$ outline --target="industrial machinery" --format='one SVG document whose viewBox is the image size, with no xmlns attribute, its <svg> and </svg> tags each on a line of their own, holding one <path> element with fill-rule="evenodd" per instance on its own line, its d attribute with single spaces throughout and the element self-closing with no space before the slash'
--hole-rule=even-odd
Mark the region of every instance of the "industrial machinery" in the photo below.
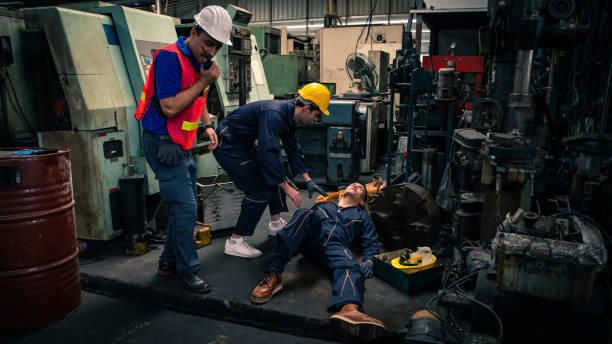
<svg viewBox="0 0 612 344">
<path fill-rule="evenodd" d="M 483 157 L 481 179 L 484 189 L 484 205 L 482 216 L 481 240 L 486 241 L 491 240 L 499 228 L 499 219 L 507 212 L 520 208 L 531 209 L 531 197 L 533 197 L 535 171 L 533 163 L 537 153 L 535 149 L 529 146 L 528 141 L 522 136 L 515 132 L 510 134 L 492 133 L 483 143 L 481 153 Z"/>
<path fill-rule="evenodd" d="M 612 74 L 596 72 L 594 65 L 609 66 L 610 48 L 604 43 L 611 32 L 609 21 L 610 7 L 608 2 L 591 2 L 574 0 L 522 1 L 495 1 L 481 2 L 480 9 L 441 9 L 447 2 L 432 0 L 430 9 L 414 11 L 427 23 L 431 33 L 431 58 L 424 58 L 423 65 L 437 72 L 433 101 L 456 98 L 452 155 L 451 165 L 453 186 L 452 202 L 459 205 L 452 218 L 452 235 L 449 239 L 453 260 L 447 267 L 440 292 L 426 304 L 438 323 L 430 322 L 426 327 L 413 321 L 406 342 L 542 342 L 568 343 L 579 342 L 604 342 L 609 336 L 610 311 L 599 306 L 610 301 L 608 253 L 612 245 L 609 228 L 611 172 L 609 116 Z M 460 27 L 466 31 L 454 34 L 460 54 L 455 56 L 453 49 L 436 57 L 443 44 Z M 485 336 L 477 340 L 470 337 L 463 321 L 470 322 L 469 332 L 482 332 Z M 448 311 L 442 316 L 431 308 L 435 300 Z M 457 339 L 441 336 L 440 329 L 458 335 Z M 469 36 L 477 38 L 478 47 L 467 45 Z M 441 232 L 441 240 L 449 234 Z"/>
<path fill-rule="evenodd" d="M 293 50 L 288 53 L 281 53 L 281 43 L 287 41 L 286 36 L 281 29 L 265 26 L 259 26 L 250 28 L 257 41 L 261 58 L 269 87 L 271 93 L 275 98 L 282 99 L 293 96 L 301 86 L 319 80 L 319 63 L 316 51 L 310 50 Z"/>
<path fill-rule="evenodd" d="M 403 31 L 402 49 L 397 51 L 398 55 L 394 62 L 395 67 L 389 74 L 390 105 L 388 118 L 387 149 L 387 173 L 386 178 L 388 185 L 410 180 L 413 142 L 413 123 L 415 110 L 417 106 L 417 96 L 426 94 L 425 112 L 429 112 L 432 84 L 432 78 L 431 73 L 423 68 L 413 46 L 414 42 L 409 31 Z M 394 137 L 398 137 L 396 148 L 404 148 L 404 160 L 401 164 L 403 172 L 392 177 L 393 158 L 402 158 L 399 156 L 392 154 Z M 447 125 L 447 131 L 452 129 L 452 118 L 449 114 Z M 399 96 L 399 104 L 395 104 L 396 92 Z M 427 119 L 424 133 L 428 133 L 428 120 Z M 449 112 L 455 109 L 448 106 Z M 397 117 L 395 111 L 396 105 L 398 109 Z M 399 123 L 394 124 L 396 116 Z M 446 147 L 450 147 L 449 142 Z"/>
<path fill-rule="evenodd" d="M 359 84 L 357 85 L 369 94 L 373 94 L 377 93 L 377 88 L 379 84 L 379 75 L 376 71 L 376 67 L 374 63 L 369 60 L 366 56 L 360 53 L 352 53 L 347 56 L 345 65 L 346 67 L 347 73 L 353 85 Z M 354 92 L 354 89 L 350 90 Z"/>
<path fill-rule="evenodd" d="M 319 77 L 319 72 L 318 61 L 315 56 L 308 54 L 293 53 L 285 55 L 269 54 L 262 51 L 261 57 L 270 89 L 270 93 L 276 98 L 283 99 L 296 93 L 300 87 L 311 82 L 318 81 Z"/>
<path fill-rule="evenodd" d="M 383 51 L 391 56 L 395 56 L 396 51 L 402 48 L 402 39 L 403 25 L 372 25 L 369 36 L 362 32 L 362 27 L 354 26 L 323 27 L 319 32 L 320 54 L 320 81 L 336 83 L 336 94 L 345 94 L 352 86 L 352 82 L 346 70 L 346 60 L 349 55 L 355 53 L 362 54 L 372 61 L 376 67 L 377 72 L 384 71 L 384 73 L 378 73 L 381 77 L 388 72 L 388 61 L 370 55 L 368 51 Z M 385 93 L 387 85 L 383 78 L 383 82 L 378 84 L 377 88 L 380 93 Z"/>
<path fill-rule="evenodd" d="M 346 72 L 352 84 L 350 89 L 343 94 L 345 98 L 350 98 L 371 97 L 386 92 L 388 80 L 388 72 L 389 54 L 383 51 L 379 51 L 369 50 L 367 56 L 361 53 L 352 53 L 347 56 L 345 64 Z"/>
<path fill-rule="evenodd" d="M 251 32 L 255 38 L 258 45 L 260 53 L 271 54 L 277 55 L 281 54 L 281 50 L 282 30 L 268 26 L 260 26 L 256 27 L 250 27 Z"/>
<path fill-rule="evenodd" d="M 329 107 L 330 116 L 323 116 L 322 121 L 318 124 L 307 126 L 298 126 L 297 134 L 305 153 L 307 160 L 311 166 L 310 176 L 319 182 L 325 184 L 337 185 L 357 180 L 360 174 L 373 171 L 378 157 L 381 153 L 379 141 L 379 132 L 385 125 L 385 116 L 387 106 L 378 95 L 378 74 L 376 65 L 364 55 L 351 53 L 346 57 L 346 72 L 350 79 L 354 81 L 354 87 L 350 89 L 341 96 L 331 100 Z M 377 51 L 372 56 L 377 57 L 379 62 L 385 60 L 386 53 Z"/>
<path fill-rule="evenodd" d="M 383 123 L 386 110 L 386 105 L 381 102 L 347 99 L 333 99 L 328 108 L 331 115 L 323 117 L 321 122 L 307 126 L 298 126 L 297 131 L 298 140 L 304 151 L 307 162 L 311 168 L 309 174 L 317 183 L 338 185 L 356 180 L 362 172 L 371 172 L 378 157 L 377 138 L 378 127 Z"/>
<path fill-rule="evenodd" d="M 140 152 L 140 131 L 138 123 L 133 115 L 144 81 L 145 75 L 153 50 L 176 41 L 171 18 L 122 7 L 91 5 L 87 12 L 60 7 L 32 8 L 24 11 L 27 29 L 44 31 L 47 42 L 40 46 L 49 46 L 65 99 L 65 111 L 70 120 L 69 131 L 47 131 L 39 133 L 39 144 L 46 146 L 70 147 L 71 151 L 76 207 L 77 237 L 106 240 L 120 234 L 119 217 L 112 216 L 115 209 L 120 209 L 118 198 L 119 177 L 127 172 L 127 165 L 135 165 L 137 172 L 146 175 L 148 193 L 158 192 L 158 185 Z"/>
<path fill-rule="evenodd" d="M 434 200 L 427 190 L 418 185 L 409 183 L 400 183 L 384 189 L 381 196 L 377 197 L 374 203 L 373 220 L 376 226 L 377 232 L 386 250 L 395 250 L 403 248 L 410 248 L 415 250 L 419 246 L 429 246 L 438 241 L 440 233 L 440 216 L 438 208 Z"/>
<path fill-rule="evenodd" d="M 233 31 L 231 35 L 232 46 L 224 45 L 217 54 L 214 59 L 221 71 L 221 75 L 217 81 L 216 86 L 220 102 L 221 114 L 225 116 L 241 105 L 255 101 L 271 99 L 269 90 L 261 59 L 258 53 L 259 47 L 248 26 L 251 17 L 251 13 L 241 8 L 228 4 L 227 9 L 233 22 Z"/>
<path fill-rule="evenodd" d="M 141 151 L 141 126 L 133 115 L 156 50 L 177 41 L 173 18 L 139 10 L 96 2 L 60 7 L 31 8 L 23 10 L 29 39 L 43 39 L 37 46 L 49 47 L 61 89 L 43 89 L 41 99 L 49 99 L 51 94 L 59 94 L 66 98 L 58 114 L 58 124 L 39 133 L 39 144 L 45 146 L 70 147 L 72 156 L 83 157 L 72 161 L 73 179 L 75 187 L 77 234 L 78 238 L 107 240 L 120 234 L 123 225 L 120 211 L 119 182 L 122 175 L 128 175 L 128 167 L 133 165 L 135 174 L 144 175 L 144 189 L 147 196 L 159 192 L 159 186 Z M 215 175 L 221 170 L 207 148 L 207 136 L 199 134 L 193 151 L 198 170 L 198 176 Z M 47 71 L 40 71 L 42 76 Z M 33 65 L 34 70 L 40 66 Z"/>
</svg>

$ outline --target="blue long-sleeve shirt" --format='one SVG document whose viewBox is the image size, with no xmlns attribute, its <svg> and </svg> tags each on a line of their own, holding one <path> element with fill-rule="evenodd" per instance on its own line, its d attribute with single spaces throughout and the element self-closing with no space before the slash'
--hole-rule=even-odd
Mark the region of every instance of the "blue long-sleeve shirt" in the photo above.
<svg viewBox="0 0 612 344">
<path fill-rule="evenodd" d="M 268 186 L 273 186 L 284 182 L 286 178 L 280 162 L 280 150 L 277 139 L 280 138 L 289 161 L 293 173 L 300 174 L 307 172 L 304 154 L 297 140 L 294 119 L 295 105 L 293 100 L 267 100 L 250 103 L 240 107 L 224 118 L 221 126 L 228 127 L 233 138 L 242 143 L 234 148 L 237 149 L 253 150 L 257 140 L 256 159 L 261 169 L 265 181 Z"/>
<path fill-rule="evenodd" d="M 313 207 L 314 214 L 321 225 L 321 239 L 324 245 L 333 245 L 336 241 L 349 248 L 353 242 L 359 240 L 363 249 L 362 262 L 370 260 L 378 253 L 378 242 L 375 227 L 368 213 L 356 206 L 344 208 L 340 207 L 337 201 L 319 203 Z"/>
</svg>

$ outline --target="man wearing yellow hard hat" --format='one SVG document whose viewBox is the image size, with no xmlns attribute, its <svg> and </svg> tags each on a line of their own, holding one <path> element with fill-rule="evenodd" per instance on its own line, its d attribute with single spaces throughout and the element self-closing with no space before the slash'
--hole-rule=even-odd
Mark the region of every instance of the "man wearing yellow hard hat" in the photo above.
<svg viewBox="0 0 612 344">
<path fill-rule="evenodd" d="M 313 192 L 327 195 L 308 175 L 305 158 L 296 136 L 296 122 L 306 125 L 320 121 L 323 114 L 329 115 L 330 92 L 323 84 L 311 83 L 300 89 L 296 98 L 291 100 L 269 100 L 250 103 L 238 108 L 223 119 L 216 130 L 220 145 L 212 152 L 220 165 L 228 174 L 238 188 L 244 191 L 245 197 L 242 201 L 240 214 L 232 236 L 226 240 L 224 254 L 248 258 L 257 258 L 263 253 L 248 244 L 243 237 L 251 236 L 265 209 L 269 207 L 271 221 L 268 226 L 270 236 L 275 236 L 287 222 L 280 217 L 280 212 L 287 212 L 286 198 L 287 194 L 297 207 L 301 207 L 301 199 L 298 191 L 289 185 L 281 164 L 281 154 L 278 142 L 279 137 L 282 143 L 292 171 L 296 175 L 301 175 L 306 182 L 311 198 Z"/>
</svg>

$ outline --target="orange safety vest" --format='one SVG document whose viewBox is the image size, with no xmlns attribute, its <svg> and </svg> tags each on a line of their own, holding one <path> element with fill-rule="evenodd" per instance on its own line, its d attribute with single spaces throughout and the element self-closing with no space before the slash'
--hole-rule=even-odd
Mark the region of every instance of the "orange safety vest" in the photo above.
<svg viewBox="0 0 612 344">
<path fill-rule="evenodd" d="M 178 114 L 171 118 L 167 118 L 167 128 L 169 135 L 174 143 L 180 145 L 183 150 L 190 150 L 193 146 L 201 116 L 206 103 L 208 87 L 202 95 L 195 99 L 193 103 Z M 199 77 L 199 73 L 195 71 L 187 56 L 183 54 L 175 43 L 160 49 L 176 53 L 181 67 L 181 82 L 180 91 L 183 91 L 193 84 Z M 140 121 L 143 117 L 151 103 L 154 93 L 154 70 L 153 65 L 149 70 L 141 96 L 135 114 L 136 119 Z M 157 51 L 154 56 L 153 64 L 154 64 Z"/>
</svg>

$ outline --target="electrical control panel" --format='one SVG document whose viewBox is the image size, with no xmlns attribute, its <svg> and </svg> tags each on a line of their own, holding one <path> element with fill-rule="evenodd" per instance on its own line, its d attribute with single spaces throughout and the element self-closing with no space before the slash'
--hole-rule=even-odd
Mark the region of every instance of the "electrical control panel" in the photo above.
<svg viewBox="0 0 612 344">
<path fill-rule="evenodd" d="M 259 49 L 256 40 L 248 26 L 251 17 L 251 13 L 239 7 L 228 4 L 227 9 L 233 24 L 231 39 L 232 45 L 224 45 L 213 59 L 218 64 L 221 74 L 216 83 L 216 87 L 219 97 L 218 104 L 221 111 L 212 114 L 223 116 L 229 114 L 239 106 L 248 103 L 271 98 L 268 85 L 259 53 Z"/>
<path fill-rule="evenodd" d="M 226 91 L 228 93 L 239 93 L 240 65 L 240 57 L 235 55 L 230 55 L 228 58 L 228 81 Z M 245 67 L 246 87 L 247 91 L 251 91 L 252 88 L 251 83 L 251 69 L 250 62 L 245 61 Z"/>
<path fill-rule="evenodd" d="M 251 33 L 249 29 L 235 26 L 232 33 L 231 40 L 233 45 L 228 47 L 228 80 L 225 91 L 228 93 L 238 93 L 240 90 L 240 64 L 244 63 L 245 66 L 246 90 L 250 92 L 252 88 L 251 79 L 251 62 L 250 58 L 252 50 L 251 45 Z"/>
</svg>

